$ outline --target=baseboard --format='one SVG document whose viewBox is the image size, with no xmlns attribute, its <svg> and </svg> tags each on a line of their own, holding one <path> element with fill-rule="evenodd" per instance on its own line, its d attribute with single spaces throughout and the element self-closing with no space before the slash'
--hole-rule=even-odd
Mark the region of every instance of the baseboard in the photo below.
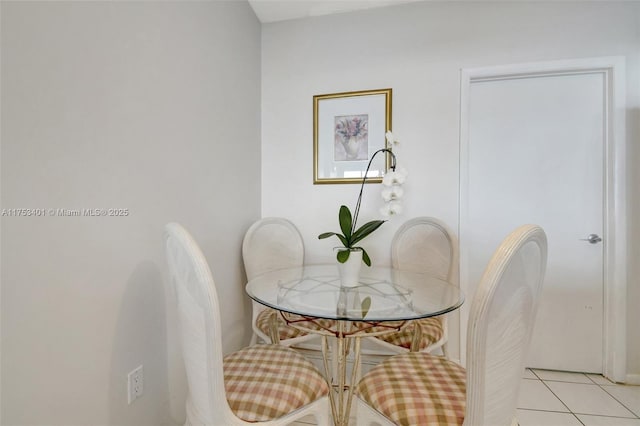
<svg viewBox="0 0 640 426">
<path fill-rule="evenodd" d="M 630 385 L 640 385 L 640 374 L 627 374 L 625 384 Z"/>
</svg>

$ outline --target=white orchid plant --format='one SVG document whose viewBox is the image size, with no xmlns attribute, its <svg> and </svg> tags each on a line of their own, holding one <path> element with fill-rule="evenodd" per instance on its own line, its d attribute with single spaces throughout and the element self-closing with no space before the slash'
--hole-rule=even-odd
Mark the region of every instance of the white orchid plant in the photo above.
<svg viewBox="0 0 640 426">
<path fill-rule="evenodd" d="M 391 170 L 386 173 L 382 180 L 383 188 L 381 195 L 386 204 L 379 210 L 383 216 L 388 217 L 402 213 L 402 206 L 399 201 L 403 195 L 403 190 L 402 186 L 406 179 L 407 174 L 404 169 L 396 170 L 396 157 L 392 150 L 400 142 L 389 130 L 385 135 L 388 148 L 380 149 L 373 154 L 369 162 L 362 181 L 353 217 L 348 206 L 342 205 L 339 210 L 339 222 L 342 233 L 332 232 L 326 232 L 319 235 L 318 239 L 323 239 L 336 236 L 344 246 L 336 252 L 338 262 L 343 263 L 347 261 L 352 251 L 361 250 L 363 255 L 362 260 L 367 266 L 371 266 L 371 259 L 364 248 L 355 245 L 379 228 L 387 220 L 373 220 L 357 228 L 357 221 L 360 209 L 364 187 L 372 161 L 378 153 L 385 152 L 391 156 Z"/>
</svg>

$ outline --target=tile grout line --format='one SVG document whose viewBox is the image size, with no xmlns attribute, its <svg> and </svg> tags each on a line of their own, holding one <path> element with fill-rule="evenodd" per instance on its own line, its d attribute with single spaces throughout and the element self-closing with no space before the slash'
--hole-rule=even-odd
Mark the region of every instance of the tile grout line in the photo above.
<svg viewBox="0 0 640 426">
<path fill-rule="evenodd" d="M 558 395 L 556 395 L 553 391 L 547 384 L 544 380 L 540 379 L 540 380 L 545 387 L 556 397 L 569 412 L 575 416 L 575 415 L 573 412 Z"/>
<path fill-rule="evenodd" d="M 560 380 L 546 380 L 541 378 L 533 369 L 529 368 L 528 370 L 538 379 L 533 379 L 525 377 L 522 379 L 535 380 L 539 380 L 562 404 L 568 411 L 572 415 L 583 425 L 585 424 L 578 418 L 578 414 L 589 416 L 595 416 L 611 418 L 632 419 L 640 419 L 638 415 L 613 395 L 604 388 L 607 386 L 616 386 L 615 382 L 610 385 L 603 385 L 598 383 L 585 373 L 575 373 L 577 374 L 581 374 L 587 378 L 591 383 L 575 382 Z M 628 411 L 628 412 L 635 417 L 624 417 L 607 415 L 583 413 L 576 413 L 570 409 L 560 397 L 554 393 L 552 389 L 547 385 L 546 381 L 583 385 L 596 385 L 608 395 Z M 543 410 L 525 409 L 531 411 L 540 411 L 558 413 L 564 413 L 559 411 L 547 410 Z"/>
<path fill-rule="evenodd" d="M 607 391 L 604 386 L 611 386 L 609 385 L 601 385 L 597 384 L 605 393 L 611 397 L 627 410 L 633 415 L 635 419 L 640 419 L 640 416 L 628 407 L 615 396 Z"/>
<path fill-rule="evenodd" d="M 565 411 L 559 411 L 548 409 L 544 409 L 526 408 L 517 408 L 517 410 L 528 411 L 542 412 L 558 414 L 576 414 L 570 411 L 569 412 Z"/>
<path fill-rule="evenodd" d="M 585 376 L 593 383 L 599 386 L 601 385 L 598 383 L 592 378 L 588 375 Z"/>
<path fill-rule="evenodd" d="M 583 426 L 585 426 L 584 424 L 578 416 L 566 405 L 562 399 L 560 399 L 538 375 L 533 369 L 529 369 L 538 379 L 549 390 L 565 407 L 574 418 Z"/>
<path fill-rule="evenodd" d="M 593 378 L 588 375 L 587 374 L 587 378 L 589 378 L 593 383 L 597 385 L 606 393 L 619 403 L 625 408 L 632 414 L 634 415 L 636 419 L 640 419 L 640 415 L 635 412 L 628 407 L 615 396 L 614 395 L 607 391 L 606 387 L 609 386 L 618 386 L 620 385 L 614 382 L 610 382 L 610 384 L 605 384 L 597 383 Z M 607 378 L 603 376 L 606 380 L 608 380 Z"/>
<path fill-rule="evenodd" d="M 537 380 L 541 382 L 562 404 L 568 411 L 570 415 L 574 417 L 582 426 L 586 426 L 584 424 L 570 408 L 554 393 L 533 369 L 529 369 L 529 371 L 538 379 L 534 379 L 532 380 Z M 529 410 L 532 411 L 539 411 L 559 413 L 565 414 L 565 412 L 550 411 L 542 410 Z"/>
<path fill-rule="evenodd" d="M 623 407 L 632 415 L 637 419 L 640 418 L 637 414 L 628 407 L 612 394 L 605 389 L 605 386 L 615 386 L 617 383 L 613 383 L 605 385 L 598 383 L 586 373 L 574 373 L 576 374 L 580 374 L 584 376 L 593 383 L 569 382 L 565 381 L 553 380 L 547 380 L 552 381 L 566 383 L 570 383 L 592 385 L 596 385 L 608 395 L 617 402 Z M 606 415 L 600 415 L 604 417 L 621 418 L 630 418 L 628 417 L 612 416 Z M 588 415 L 592 415 L 594 414 L 582 413 L 578 413 L 577 414 Z M 545 380 L 541 379 L 544 384 Z"/>
</svg>

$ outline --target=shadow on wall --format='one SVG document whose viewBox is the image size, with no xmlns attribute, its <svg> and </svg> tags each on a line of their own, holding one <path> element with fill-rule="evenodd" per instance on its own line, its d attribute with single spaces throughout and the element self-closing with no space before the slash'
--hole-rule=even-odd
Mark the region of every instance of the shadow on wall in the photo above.
<svg viewBox="0 0 640 426">
<path fill-rule="evenodd" d="M 252 318 L 252 300 L 246 293 L 244 287 L 248 281 L 244 267 L 242 264 L 241 268 L 242 274 L 241 274 L 243 286 L 242 291 L 242 308 L 244 313 L 243 316 L 246 320 L 243 324 L 239 324 L 237 333 L 240 333 L 243 337 L 241 341 L 242 342 L 241 347 L 249 346 L 251 342 L 251 338 L 253 337 Z"/>
<path fill-rule="evenodd" d="M 163 277 L 157 265 L 151 261 L 139 263 L 128 280 L 119 312 L 113 338 L 109 386 L 109 424 L 121 426 L 152 426 L 176 424 L 171 418 L 170 397 L 168 382 L 167 303 Z M 127 374 L 139 366 L 143 364 L 144 380 L 143 395 L 129 405 L 127 399 Z"/>
<path fill-rule="evenodd" d="M 627 272 L 628 281 L 627 290 L 627 374 L 636 378 L 634 384 L 640 384 L 640 328 L 631 325 L 640 323 L 640 312 L 633 301 L 640 301 L 640 286 L 638 282 L 633 283 L 634 277 L 640 276 L 640 263 L 632 260 L 640 258 L 640 246 L 637 242 L 640 238 L 640 169 L 634 165 L 640 160 L 640 144 L 629 141 L 638 141 L 640 137 L 640 107 L 627 108 L 627 150 L 626 154 L 627 162 L 627 180 L 630 186 L 627 190 L 629 203 L 627 207 L 629 236 L 627 257 L 628 261 Z"/>
</svg>

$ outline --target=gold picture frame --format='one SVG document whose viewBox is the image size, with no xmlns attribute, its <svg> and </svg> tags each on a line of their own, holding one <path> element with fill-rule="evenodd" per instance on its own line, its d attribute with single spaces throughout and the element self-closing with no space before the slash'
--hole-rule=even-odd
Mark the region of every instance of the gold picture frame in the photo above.
<svg viewBox="0 0 640 426">
<path fill-rule="evenodd" d="M 385 135 L 391 129 L 392 105 L 392 88 L 318 95 L 313 97 L 313 120 L 314 184 L 336 184 L 361 183 L 373 153 L 387 145 Z M 390 166 L 388 156 L 374 159 L 369 170 L 367 182 L 380 182 Z"/>
</svg>

